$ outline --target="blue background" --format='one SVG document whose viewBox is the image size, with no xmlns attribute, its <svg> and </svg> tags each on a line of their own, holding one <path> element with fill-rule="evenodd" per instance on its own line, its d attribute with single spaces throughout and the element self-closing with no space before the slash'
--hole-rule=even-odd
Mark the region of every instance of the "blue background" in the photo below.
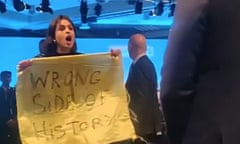
<svg viewBox="0 0 240 144">
<path fill-rule="evenodd" d="M 0 67 L 0 71 L 9 70 L 13 73 L 11 85 L 14 86 L 17 81 L 17 65 L 20 61 L 25 59 L 29 59 L 33 57 L 39 53 L 39 46 L 38 48 L 39 41 L 43 38 L 34 38 L 14 37 L 0 37 L 1 48 Z M 120 48 L 122 52 L 123 58 L 124 80 L 125 82 L 126 80 L 130 64 L 132 62 L 128 55 L 127 47 L 128 39 L 77 39 L 78 52 L 89 53 L 108 52 L 112 48 Z M 148 49 L 147 54 L 153 62 L 157 71 L 158 81 L 159 83 L 161 79 L 160 72 L 163 61 L 163 56 L 166 48 L 167 40 L 165 39 L 147 39 Z"/>
</svg>

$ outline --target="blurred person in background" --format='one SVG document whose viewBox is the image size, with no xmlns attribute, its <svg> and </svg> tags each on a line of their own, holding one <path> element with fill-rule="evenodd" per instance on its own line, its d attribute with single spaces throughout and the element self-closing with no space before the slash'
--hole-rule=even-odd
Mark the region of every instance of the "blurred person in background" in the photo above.
<svg viewBox="0 0 240 144">
<path fill-rule="evenodd" d="M 168 39 L 168 44 L 164 58 L 164 62 L 161 75 L 162 79 L 160 89 L 161 100 L 166 121 L 169 139 L 171 144 L 240 144 L 240 139 L 239 135 L 240 131 L 240 115 L 239 111 L 240 107 L 240 74 L 240 47 L 240 26 L 239 28 L 240 20 L 240 1 L 234 0 L 177 0 L 176 8 L 174 16 L 174 21 Z"/>
<path fill-rule="evenodd" d="M 0 74 L 0 79 L 2 83 L 1 87 L 0 88 L 0 143 L 7 144 L 18 144 L 20 143 L 18 129 L 17 120 L 17 116 L 16 97 L 15 88 L 10 86 L 10 85 L 12 74 L 10 71 L 2 71 Z"/>
</svg>

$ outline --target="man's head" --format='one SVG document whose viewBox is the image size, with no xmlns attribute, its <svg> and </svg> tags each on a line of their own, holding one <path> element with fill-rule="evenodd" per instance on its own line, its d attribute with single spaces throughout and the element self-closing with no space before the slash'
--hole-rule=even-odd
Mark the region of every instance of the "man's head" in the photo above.
<svg viewBox="0 0 240 144">
<path fill-rule="evenodd" d="M 9 86 L 9 85 L 11 81 L 11 75 L 12 75 L 10 71 L 2 71 L 0 75 L 0 79 L 1 79 L 3 85 L 8 86 Z"/>
<path fill-rule="evenodd" d="M 132 35 L 129 39 L 128 44 L 128 49 L 129 55 L 131 58 L 131 59 L 135 60 L 138 56 L 139 55 L 145 53 L 146 53 L 146 39 L 144 35 L 140 34 L 136 34 Z"/>
</svg>

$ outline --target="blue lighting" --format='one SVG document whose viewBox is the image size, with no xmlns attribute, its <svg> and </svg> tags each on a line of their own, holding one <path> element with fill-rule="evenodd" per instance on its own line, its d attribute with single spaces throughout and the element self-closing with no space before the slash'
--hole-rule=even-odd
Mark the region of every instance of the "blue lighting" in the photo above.
<svg viewBox="0 0 240 144">
<path fill-rule="evenodd" d="M 11 37 L 0 37 L 1 49 L 1 54 L 0 61 L 3 61 L 0 64 L 0 71 L 5 70 L 10 70 L 13 74 L 12 81 L 11 85 L 15 86 L 17 79 L 17 65 L 19 61 L 32 58 L 39 53 L 38 44 L 42 38 L 33 38 Z M 128 55 L 127 48 L 128 39 L 77 39 L 78 51 L 88 54 L 95 53 L 109 52 L 113 48 L 120 48 L 122 52 L 123 57 L 124 81 L 126 80 L 129 68 L 129 66 L 132 62 Z M 158 77 L 158 81 L 160 81 L 160 71 L 162 64 L 162 60 L 165 49 L 167 43 L 167 39 L 148 39 L 147 41 L 148 45 L 148 49 L 147 53 L 155 65 L 157 71 Z"/>
</svg>

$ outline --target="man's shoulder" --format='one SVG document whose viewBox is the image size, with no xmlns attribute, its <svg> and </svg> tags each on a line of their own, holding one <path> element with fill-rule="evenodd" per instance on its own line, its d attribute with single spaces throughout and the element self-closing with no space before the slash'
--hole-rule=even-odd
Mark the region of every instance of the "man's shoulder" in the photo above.
<svg viewBox="0 0 240 144">
<path fill-rule="evenodd" d="M 15 90 L 16 88 L 11 86 L 10 88 L 11 90 Z"/>
<path fill-rule="evenodd" d="M 15 95 L 16 89 L 15 87 L 11 87 L 9 88 L 11 93 L 11 94 Z"/>
</svg>

